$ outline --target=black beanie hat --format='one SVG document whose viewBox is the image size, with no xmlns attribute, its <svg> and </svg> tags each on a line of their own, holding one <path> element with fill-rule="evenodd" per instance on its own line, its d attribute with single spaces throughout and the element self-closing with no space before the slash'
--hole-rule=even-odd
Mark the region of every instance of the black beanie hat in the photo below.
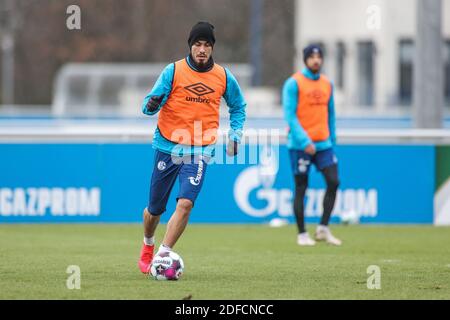
<svg viewBox="0 0 450 320">
<path fill-rule="evenodd" d="M 312 44 L 303 49 L 303 55 L 304 61 L 306 64 L 306 60 L 314 53 L 318 53 L 323 59 L 323 52 L 320 46 L 315 44 Z"/>
<path fill-rule="evenodd" d="M 193 47 L 192 46 L 196 41 L 200 40 L 204 40 L 210 42 L 213 47 L 215 43 L 214 26 L 208 22 L 199 22 L 193 26 L 189 36 L 188 41 L 189 47 Z"/>
</svg>

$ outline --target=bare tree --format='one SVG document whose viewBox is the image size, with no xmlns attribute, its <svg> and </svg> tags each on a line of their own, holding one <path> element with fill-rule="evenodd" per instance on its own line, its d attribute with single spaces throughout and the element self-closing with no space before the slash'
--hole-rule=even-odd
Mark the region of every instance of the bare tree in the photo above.
<svg viewBox="0 0 450 320">
<path fill-rule="evenodd" d="M 193 24 L 198 21 L 206 20 L 215 25 L 217 41 L 214 49 L 214 56 L 217 62 L 249 62 L 249 29 L 250 1 L 208 0 L 194 0 L 188 1 L 166 0 L 16 0 L 22 19 L 22 23 L 15 36 L 16 45 L 15 54 L 15 101 L 20 104 L 51 104 L 53 80 L 57 71 L 64 63 L 73 62 L 169 62 L 180 58 L 188 53 L 187 37 Z M 263 85 L 281 86 L 282 80 L 292 72 L 293 44 L 293 0 L 265 0 L 263 32 Z M 66 25 L 66 7 L 74 3 L 81 8 L 81 30 L 67 30 Z"/>
</svg>

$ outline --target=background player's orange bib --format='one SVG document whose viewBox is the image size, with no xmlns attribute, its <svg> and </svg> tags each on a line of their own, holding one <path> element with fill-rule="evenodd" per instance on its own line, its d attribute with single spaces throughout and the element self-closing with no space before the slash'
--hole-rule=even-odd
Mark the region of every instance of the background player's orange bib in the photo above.
<svg viewBox="0 0 450 320">
<path fill-rule="evenodd" d="M 314 141 L 322 141 L 328 139 L 329 135 L 328 114 L 328 103 L 331 96 L 331 82 L 322 74 L 318 80 L 311 80 L 299 72 L 293 74 L 293 78 L 297 81 L 298 89 L 298 95 L 297 116 L 300 123 L 307 133 L 310 138 Z"/>
<path fill-rule="evenodd" d="M 175 69 L 172 90 L 168 99 L 159 114 L 158 123 L 158 127 L 163 137 L 175 143 L 189 145 L 207 145 L 215 143 L 217 139 L 217 130 L 219 126 L 219 111 L 220 101 L 226 89 L 226 76 L 225 69 L 216 63 L 209 72 L 196 72 L 190 68 L 185 59 L 175 62 Z"/>
</svg>

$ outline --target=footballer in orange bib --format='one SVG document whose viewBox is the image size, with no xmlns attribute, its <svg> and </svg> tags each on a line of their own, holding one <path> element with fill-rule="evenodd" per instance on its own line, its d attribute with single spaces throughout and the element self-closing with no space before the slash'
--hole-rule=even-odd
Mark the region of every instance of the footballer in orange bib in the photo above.
<svg viewBox="0 0 450 320">
<path fill-rule="evenodd" d="M 245 118 L 246 103 L 238 83 L 232 73 L 227 69 L 214 62 L 212 54 L 215 41 L 214 28 L 209 22 L 200 22 L 193 26 L 188 39 L 190 53 L 186 58 L 170 64 L 164 69 L 149 94 L 145 97 L 142 107 L 143 114 L 152 115 L 158 114 L 157 128 L 154 133 L 152 146 L 156 149 L 151 180 L 148 204 L 143 213 L 144 227 L 144 239 L 138 264 L 140 271 L 145 274 L 149 273 L 154 255 L 155 240 L 154 235 L 161 216 L 166 210 L 166 206 L 172 189 L 178 177 L 179 185 L 176 208 L 167 225 L 166 232 L 158 251 L 161 256 L 171 252 L 187 225 L 190 214 L 205 179 L 208 161 L 214 154 L 214 145 L 217 140 L 217 132 L 219 125 L 219 109 L 221 98 L 225 100 L 229 108 L 230 120 L 230 130 L 228 134 L 227 154 L 234 157 L 237 153 Z"/>
<path fill-rule="evenodd" d="M 284 83 L 282 100 L 285 118 L 288 123 L 289 129 L 287 142 L 295 184 L 295 194 L 293 204 L 298 230 L 297 243 L 302 246 L 314 246 L 317 240 L 326 242 L 333 245 L 340 245 L 341 241 L 332 234 L 328 226 L 334 204 L 339 183 L 337 165 L 337 158 L 333 149 L 336 142 L 334 101 L 333 96 L 333 86 L 326 76 L 320 73 L 323 60 L 323 54 L 321 48 L 316 45 L 310 45 L 304 49 L 304 60 L 306 67 L 293 75 Z M 311 238 L 306 230 L 304 218 L 304 208 L 305 194 L 308 184 L 309 169 L 312 164 L 322 173 L 326 181 L 327 187 L 323 203 L 323 214 L 315 234 L 315 240 Z"/>
</svg>

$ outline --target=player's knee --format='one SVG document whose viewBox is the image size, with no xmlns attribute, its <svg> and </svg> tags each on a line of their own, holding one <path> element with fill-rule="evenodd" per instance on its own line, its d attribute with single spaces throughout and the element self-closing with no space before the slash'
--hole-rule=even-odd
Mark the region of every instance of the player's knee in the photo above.
<svg viewBox="0 0 450 320">
<path fill-rule="evenodd" d="M 151 211 L 150 212 L 148 208 L 145 208 L 143 212 L 143 218 L 144 224 L 147 223 L 151 223 L 149 222 L 157 220 L 159 221 L 160 217 L 162 213 L 162 212 L 159 214 L 152 214 Z"/>
<path fill-rule="evenodd" d="M 327 186 L 328 188 L 333 190 L 337 190 L 338 186 L 339 188 L 340 183 L 339 179 L 336 177 L 332 177 L 327 180 Z"/>
<path fill-rule="evenodd" d="M 295 185 L 297 189 L 302 190 L 307 188 L 308 182 L 308 176 L 306 175 L 296 175 L 295 178 Z"/>
<path fill-rule="evenodd" d="M 189 215 L 191 210 L 192 210 L 193 204 L 191 200 L 182 198 L 178 200 L 177 205 L 177 212 L 178 210 L 181 214 L 188 215 Z"/>
<path fill-rule="evenodd" d="M 163 213 L 165 212 L 165 208 L 162 207 L 155 204 L 150 203 L 148 207 L 144 209 L 144 218 L 146 214 L 153 216 L 159 216 Z"/>
</svg>

